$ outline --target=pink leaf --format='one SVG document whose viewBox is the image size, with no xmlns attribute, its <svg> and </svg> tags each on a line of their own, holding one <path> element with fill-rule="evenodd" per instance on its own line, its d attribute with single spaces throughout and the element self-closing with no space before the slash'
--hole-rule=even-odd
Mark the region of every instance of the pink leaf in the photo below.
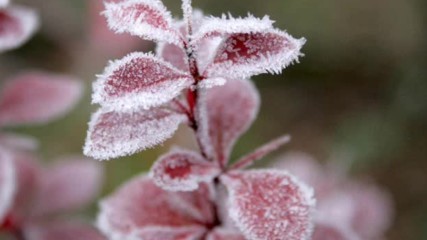
<svg viewBox="0 0 427 240">
<path fill-rule="evenodd" d="M 9 212 L 12 206 L 14 197 L 16 192 L 16 186 L 17 188 L 15 170 L 10 156 L 4 149 L 0 149 L 0 227 L 2 224 L 4 219 Z"/>
<path fill-rule="evenodd" d="M 101 109 L 93 115 L 90 123 L 85 145 L 84 150 L 85 155 L 98 159 L 103 160 L 132 154 L 154 146 L 161 143 L 172 136 L 177 129 L 179 125 L 187 120 L 186 116 L 165 109 L 158 108 L 150 110 L 131 113 L 107 112 Z"/>
<path fill-rule="evenodd" d="M 206 240 L 246 240 L 242 234 L 236 231 L 231 230 L 223 228 L 215 228 L 208 236 Z"/>
<path fill-rule="evenodd" d="M 311 233 L 311 216 L 315 201 L 313 198 L 313 191 L 305 185 L 299 182 L 293 177 L 285 172 L 270 170 L 258 170 L 254 171 L 234 171 L 222 176 L 221 180 L 227 188 L 230 196 L 230 215 L 238 227 L 242 232 L 246 238 L 256 240 L 280 240 L 284 239 L 291 240 L 295 240 L 308 239 Z"/>
<path fill-rule="evenodd" d="M 25 233 L 25 239 L 30 240 L 92 240 L 102 240 L 107 239 L 101 235 L 95 228 L 88 224 L 79 223 L 71 222 L 55 222 L 53 223 L 37 223 L 31 224 L 25 228 L 24 235 Z"/>
<path fill-rule="evenodd" d="M 68 158 L 60 161 L 54 165 L 44 170 L 41 176 L 40 188 L 34 203 L 33 209 L 35 215 L 40 216 L 62 212 L 77 210 L 89 204 L 96 197 L 100 190 L 102 182 L 102 169 L 100 165 L 92 160 L 79 158 Z"/>
<path fill-rule="evenodd" d="M 327 222 L 316 222 L 313 235 L 311 239 L 314 240 L 359 240 L 359 238 L 356 234 L 349 230 L 342 227 L 336 226 L 332 224 L 328 224 Z"/>
<path fill-rule="evenodd" d="M 161 57 L 161 58 L 170 63 L 175 67 L 180 70 L 185 72 L 189 72 L 188 62 L 186 54 L 182 48 L 176 45 L 167 43 L 161 43 L 157 44 L 156 52 L 157 56 Z"/>
<path fill-rule="evenodd" d="M 191 227 L 180 227 L 176 228 L 166 227 L 153 227 L 147 228 L 136 233 L 136 238 L 132 239 L 139 240 L 192 240 L 196 240 L 200 239 L 206 230 L 202 227 L 193 226 Z M 116 240 L 122 240 L 121 238 Z"/>
<path fill-rule="evenodd" d="M 93 103 L 97 103 L 117 111 L 125 111 L 136 110 L 142 107 L 146 109 L 154 106 L 158 106 L 167 102 L 178 96 L 183 89 L 187 88 L 192 84 L 193 80 L 190 75 L 177 69 L 170 64 L 155 57 L 150 54 L 140 53 L 133 53 L 120 60 L 114 62 L 110 64 L 94 84 Z"/>
<path fill-rule="evenodd" d="M 180 193 L 174 192 L 168 192 L 158 188 L 147 176 L 140 176 L 127 183 L 109 197 L 102 201 L 100 213 L 98 216 L 98 227 L 111 239 L 130 239 L 142 233 L 152 232 L 153 228 L 163 232 L 168 229 L 172 231 L 181 231 L 187 229 L 201 229 L 200 220 L 193 217 L 187 206 L 184 206 L 180 203 L 191 203 L 195 201 L 186 201 L 189 199 L 200 198 L 196 195 L 207 197 L 203 192 Z M 212 219 L 206 219 L 208 222 Z M 139 237 L 135 239 L 143 239 Z M 206 198 L 205 201 L 210 201 Z"/>
<path fill-rule="evenodd" d="M 278 30 L 269 30 L 260 32 L 246 33 L 238 33 L 232 34 L 225 39 L 219 48 L 216 55 L 211 64 L 207 69 L 204 75 L 215 76 L 222 76 L 230 78 L 247 78 L 254 75 L 270 72 L 273 73 L 279 73 L 287 66 L 298 59 L 301 54 L 300 50 L 305 42 L 305 39 L 295 39 L 286 33 Z"/>
<path fill-rule="evenodd" d="M 273 151 L 277 150 L 278 148 L 287 143 L 291 140 L 289 135 L 284 135 L 284 136 L 277 138 L 258 148 L 256 150 L 249 154 L 243 157 L 230 167 L 231 170 L 242 169 L 251 166 L 254 162 L 259 160 L 263 158 L 265 156 Z"/>
<path fill-rule="evenodd" d="M 4 133 L 0 133 L 0 145 L 3 146 L 8 149 L 26 151 L 32 151 L 37 149 L 39 144 L 38 145 L 38 141 L 34 138 L 28 136 L 17 134 L 12 133 L 8 133 L 2 132 Z"/>
<path fill-rule="evenodd" d="M 179 34 L 172 28 L 171 23 L 172 19 L 170 13 L 166 9 L 162 2 L 158 0 L 125 0 L 117 3 L 111 2 L 105 4 L 106 9 L 103 13 L 106 17 L 110 28 L 118 33 L 127 33 L 144 38 L 148 40 L 159 41 L 164 41 L 180 45 L 181 41 Z"/>
<path fill-rule="evenodd" d="M 2 52 L 19 47 L 25 43 L 33 35 L 36 30 L 38 26 L 38 17 L 34 10 L 25 7 L 19 6 L 11 6 L 4 9 L 0 8 L 0 52 Z M 7 5 L 7 0 L 6 3 L 2 3 Z"/>
<path fill-rule="evenodd" d="M 47 122 L 62 116 L 69 111 L 79 100 L 82 93 L 82 86 L 80 82 L 71 77 L 63 75 L 58 75 L 40 72 L 27 72 L 19 75 L 9 80 L 3 87 L 0 99 L 0 125 L 4 125 L 11 126 L 23 124 L 39 124 Z"/>
<path fill-rule="evenodd" d="M 193 191 L 199 188 L 199 183 L 204 182 L 210 183 L 220 172 L 220 170 L 213 162 L 209 162 L 196 152 L 176 149 L 160 157 L 152 167 L 150 174 L 155 184 L 168 191 Z"/>
<path fill-rule="evenodd" d="M 260 99 L 257 91 L 253 84 L 247 80 L 230 80 L 226 85 L 210 89 L 207 94 L 206 99 L 207 119 L 209 126 L 209 135 L 218 161 L 224 166 L 227 162 L 233 146 L 237 139 L 250 127 L 258 112 Z"/>
</svg>

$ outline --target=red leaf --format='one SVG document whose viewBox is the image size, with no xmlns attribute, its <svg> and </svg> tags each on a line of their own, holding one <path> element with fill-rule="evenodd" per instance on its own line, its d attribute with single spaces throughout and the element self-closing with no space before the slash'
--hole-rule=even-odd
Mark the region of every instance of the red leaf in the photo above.
<svg viewBox="0 0 427 240">
<path fill-rule="evenodd" d="M 261 159 L 268 154 L 276 150 L 283 145 L 289 142 L 290 140 L 290 136 L 288 135 L 284 135 L 284 136 L 277 138 L 258 148 L 256 150 L 249 154 L 243 157 L 230 167 L 229 169 L 233 170 L 246 168 L 250 166 L 256 161 L 260 160 Z"/>
<path fill-rule="evenodd" d="M 278 30 L 269 30 L 260 32 L 246 33 L 234 33 L 227 37 L 219 48 L 213 61 L 206 71 L 205 75 L 214 76 L 222 76 L 230 78 L 247 78 L 254 75 L 270 72 L 273 73 L 279 73 L 287 66 L 298 59 L 301 54 L 300 50 L 305 42 L 304 39 L 296 40 L 286 33 Z"/>
<path fill-rule="evenodd" d="M 195 219 L 187 207 L 181 203 L 194 203 L 188 199 L 198 199 L 205 196 L 205 202 L 209 203 L 209 200 L 204 192 L 191 192 L 187 193 L 167 192 L 157 187 L 148 177 L 140 176 L 129 182 L 123 186 L 111 196 L 104 200 L 101 204 L 101 209 L 98 218 L 98 226 L 104 233 L 112 239 L 130 239 L 131 236 L 137 236 L 141 233 L 146 232 L 152 232 L 153 228 L 158 229 L 160 233 L 164 234 L 164 230 L 170 230 L 176 232 L 182 231 L 184 229 L 200 229 L 204 226 L 200 224 L 200 219 Z M 205 219 L 208 223 L 212 219 Z M 195 205 L 191 208 L 198 208 Z"/>
<path fill-rule="evenodd" d="M 220 169 L 213 162 L 209 162 L 196 152 L 176 149 L 171 152 L 164 155 L 158 159 L 151 169 L 150 175 L 156 185 L 168 191 L 192 191 L 196 190 L 201 182 L 205 182 L 209 183 L 220 173 Z"/>
<path fill-rule="evenodd" d="M 93 103 L 98 103 L 113 110 L 122 111 L 136 110 L 142 107 L 146 109 L 166 103 L 179 95 L 183 89 L 188 88 L 193 82 L 192 77 L 186 73 L 177 69 L 170 64 L 155 57 L 150 54 L 140 53 L 133 53 L 120 60 L 114 62 L 110 64 L 94 84 Z"/>
<path fill-rule="evenodd" d="M 63 75 L 58 75 L 40 72 L 29 72 L 17 76 L 9 80 L 4 86 L 0 98 L 0 125 L 4 125 L 11 126 L 25 124 L 39 124 L 47 122 L 62 116 L 69 111 L 79 100 L 82 93 L 82 86 L 80 82 L 71 77 Z"/>
<path fill-rule="evenodd" d="M 104 160 L 132 154 L 154 146 L 161 143 L 172 136 L 177 129 L 179 125 L 187 120 L 185 115 L 178 114 L 168 110 L 159 108 L 149 110 L 131 113 L 108 112 L 101 109 L 93 115 L 89 124 L 89 128 L 84 149 L 85 155 L 92 157 L 96 159 Z"/>
<path fill-rule="evenodd" d="M 185 72 L 189 72 L 188 62 L 186 54 L 182 48 L 176 45 L 167 43 L 160 43 L 158 44 L 157 45 L 156 54 L 163 59 L 171 64 L 178 69 Z"/>
<path fill-rule="evenodd" d="M 174 30 L 171 25 L 172 19 L 170 13 L 166 9 L 162 2 L 158 0 L 125 0 L 117 3 L 111 2 L 105 4 L 106 9 L 103 13 L 106 17 L 110 28 L 118 33 L 127 33 L 144 38 L 148 40 L 159 41 L 164 41 L 180 45 L 182 42 L 179 33 Z"/>
<path fill-rule="evenodd" d="M 306 239 L 310 236 L 312 227 L 311 218 L 313 208 L 315 202 L 312 189 L 299 182 L 293 177 L 284 172 L 269 170 L 257 170 L 255 171 L 234 171 L 222 176 L 221 180 L 228 189 L 230 197 L 230 216 L 245 236 L 246 238 L 256 240 L 280 240 L 284 239 L 291 240 L 297 240 Z"/>
<path fill-rule="evenodd" d="M 10 155 L 3 149 L 0 149 L 0 228 L 4 219 L 9 212 L 12 206 L 14 197 L 16 192 L 16 186 L 17 188 L 16 180 L 15 169 L 12 163 Z"/>
<path fill-rule="evenodd" d="M 36 30 L 38 26 L 38 17 L 34 10 L 25 7 L 19 6 L 11 6 L 4 9 L 0 8 L 0 52 L 16 48 L 24 44 L 33 35 Z"/>
<path fill-rule="evenodd" d="M 87 205 L 92 201 L 93 201 L 99 192 L 102 182 L 102 168 L 98 163 L 88 159 L 74 158 L 68 158 L 59 161 L 54 165 L 44 170 L 41 175 L 40 186 L 33 204 L 33 211 L 35 215 L 41 216 L 51 214 L 73 211 L 78 210 Z"/>
<path fill-rule="evenodd" d="M 79 223 L 71 222 L 53 222 L 51 223 L 35 223 L 28 225 L 24 230 L 25 239 L 32 240 L 95 240 L 102 240 L 107 239 L 101 235 L 95 228 L 88 224 Z"/>
<path fill-rule="evenodd" d="M 208 236 L 206 240 L 245 240 L 244 236 L 240 233 L 236 231 L 231 230 L 222 228 L 215 228 Z"/>
<path fill-rule="evenodd" d="M 232 148 L 239 137 L 250 127 L 258 112 L 260 102 L 258 92 L 251 82 L 247 80 L 230 80 L 226 85 L 210 89 L 207 94 L 206 99 L 207 118 L 210 140 L 216 154 L 216 158 L 222 166 L 225 166 L 228 161 Z"/>
</svg>

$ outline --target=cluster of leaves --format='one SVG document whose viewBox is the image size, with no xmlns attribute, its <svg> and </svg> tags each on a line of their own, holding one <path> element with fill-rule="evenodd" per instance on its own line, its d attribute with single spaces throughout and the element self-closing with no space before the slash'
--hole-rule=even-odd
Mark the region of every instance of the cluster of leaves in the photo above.
<svg viewBox="0 0 427 240">
<path fill-rule="evenodd" d="M 96 195 L 101 184 L 102 170 L 98 164 L 80 157 L 72 157 L 59 160 L 52 166 L 45 167 L 40 164 L 36 156 L 38 141 L 29 137 L 0 131 L 0 234 L 4 233 L 19 240 L 41 240 L 60 239 L 69 240 L 82 239 L 99 240 L 104 239 L 95 228 L 78 221 L 71 221 L 60 217 L 62 214 L 77 210 L 88 204 Z M 63 116 L 75 105 L 82 95 L 82 84 L 73 77 L 37 71 L 22 73 L 5 81 L 0 92 L 0 130 L 10 127 L 43 124 Z M 37 27 L 38 18 L 34 11 L 25 7 L 10 5 L 8 1 L 1 0 L 0 5 L 0 52 L 18 47 L 28 40 Z"/>
<path fill-rule="evenodd" d="M 309 239 L 312 229 L 313 191 L 287 172 L 275 170 L 243 170 L 254 162 L 289 141 L 289 136 L 279 137 L 238 160 L 234 165 L 229 164 L 230 153 L 236 141 L 250 126 L 258 113 L 259 101 L 258 92 L 248 78 L 266 72 L 279 73 L 282 69 L 298 59 L 304 39 L 295 39 L 286 33 L 273 27 L 273 23 L 267 16 L 261 19 L 251 16 L 236 19 L 231 16 L 205 17 L 200 11 L 192 12 L 191 1 L 183 1 L 182 7 L 184 14 L 183 20 L 174 21 L 162 2 L 157 0 L 126 0 L 106 4 L 105 14 L 110 28 L 119 33 L 126 33 L 158 42 L 156 54 L 132 53 L 122 59 L 110 63 L 94 84 L 93 102 L 102 105 L 92 117 L 84 150 L 86 155 L 103 160 L 132 154 L 158 144 L 171 137 L 182 122 L 193 129 L 199 146 L 199 152 L 176 148 L 160 157 L 151 170 L 149 176 L 144 175 L 131 180 L 102 202 L 98 222 L 99 228 L 111 239 L 264 239 Z"/>
</svg>

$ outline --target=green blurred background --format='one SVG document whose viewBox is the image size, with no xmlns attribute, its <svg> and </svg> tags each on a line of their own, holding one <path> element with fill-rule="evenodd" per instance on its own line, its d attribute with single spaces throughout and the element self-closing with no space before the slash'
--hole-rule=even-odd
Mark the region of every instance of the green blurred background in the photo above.
<svg viewBox="0 0 427 240">
<path fill-rule="evenodd" d="M 254 125 L 239 142 L 233 154 L 236 158 L 281 133 L 289 133 L 294 137 L 292 142 L 281 151 L 306 151 L 321 161 L 335 160 L 351 166 L 352 175 L 362 177 L 368 176 L 390 191 L 395 200 L 396 212 L 395 222 L 387 237 L 392 240 L 427 239 L 427 61 L 426 57 L 427 1 L 423 0 L 247 0 L 243 1 L 219 0 L 194 0 L 194 5 L 208 14 L 218 15 L 224 12 L 245 16 L 249 12 L 260 17 L 267 14 L 275 21 L 278 28 L 285 29 L 295 37 L 305 37 L 308 41 L 303 50 L 306 56 L 300 59 L 301 63 L 290 67 L 280 76 L 263 75 L 253 78 L 261 92 L 263 102 L 260 114 Z M 73 112 L 67 116 L 46 126 L 21 128 L 12 130 L 37 136 L 41 141 L 41 155 L 47 162 L 61 155 L 81 154 L 90 113 L 97 107 L 90 105 L 90 84 L 103 69 L 108 60 L 118 58 L 130 51 L 125 43 L 122 49 L 114 52 L 100 48 L 92 36 L 94 29 L 102 27 L 93 23 L 94 11 L 88 7 L 102 0 L 17 0 L 15 1 L 38 9 L 42 19 L 41 28 L 33 39 L 22 48 L 0 55 L 0 77 L 4 79 L 26 69 L 39 69 L 75 75 L 85 81 L 87 87 L 85 97 Z M 193 141 L 191 134 L 185 129 L 181 129 L 178 135 L 161 147 L 130 157 L 104 163 L 107 168 L 105 193 L 109 192 L 130 177 L 148 169 L 153 161 L 172 144 L 191 146 Z M 179 0 L 164 0 L 166 4 L 176 17 L 180 16 Z M 154 48 L 154 44 L 141 41 L 134 49 L 150 51 Z"/>
</svg>

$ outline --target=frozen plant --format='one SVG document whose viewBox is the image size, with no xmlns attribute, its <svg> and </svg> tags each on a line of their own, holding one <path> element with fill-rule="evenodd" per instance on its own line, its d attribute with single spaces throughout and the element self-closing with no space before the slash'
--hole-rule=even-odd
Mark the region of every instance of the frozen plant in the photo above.
<svg viewBox="0 0 427 240">
<path fill-rule="evenodd" d="M 0 0 L 0 53 L 8 50 L 16 48 L 20 46 L 26 42 L 34 33 L 38 26 L 38 17 L 35 11 L 26 7 L 14 5 L 10 5 L 9 0 Z"/>
<path fill-rule="evenodd" d="M 279 137 L 238 160 L 230 165 L 230 155 L 235 142 L 250 126 L 257 115 L 260 101 L 257 90 L 248 78 L 261 73 L 279 73 L 282 69 L 298 59 L 304 39 L 295 39 L 286 33 L 273 27 L 273 23 L 267 16 L 260 19 L 250 15 L 244 18 L 235 18 L 231 16 L 206 17 L 199 11 L 192 12 L 191 1 L 184 0 L 182 4 L 184 16 L 182 21 L 174 21 L 160 0 L 125 0 L 106 3 L 104 12 L 110 28 L 119 33 L 129 33 L 158 43 L 157 54 L 134 53 L 111 63 L 94 83 L 93 102 L 102 106 L 91 118 L 84 151 L 86 155 L 102 160 L 128 155 L 156 145 L 171 137 L 181 123 L 187 124 L 194 132 L 199 148 L 198 152 L 176 148 L 162 156 L 153 166 L 149 175 L 142 175 L 125 184 L 117 191 L 102 201 L 97 226 L 112 240 L 176 240 L 180 239 L 205 240 L 241 239 L 260 240 L 305 240 L 310 238 L 312 229 L 312 210 L 315 203 L 312 190 L 286 171 L 272 170 L 244 170 L 258 160 L 289 141 L 289 136 Z"/>
<path fill-rule="evenodd" d="M 353 179 L 349 178 L 346 174 L 345 168 L 339 165 L 332 165 L 322 166 L 310 156 L 304 153 L 288 153 L 277 160 L 272 166 L 281 169 L 287 169 L 304 181 L 314 187 L 317 201 L 317 207 L 315 217 L 315 228 L 313 236 L 313 240 L 335 239 L 350 240 L 367 240 L 384 239 L 385 232 L 390 228 L 393 217 L 393 211 L 392 200 L 388 193 L 371 182 Z"/>
</svg>

